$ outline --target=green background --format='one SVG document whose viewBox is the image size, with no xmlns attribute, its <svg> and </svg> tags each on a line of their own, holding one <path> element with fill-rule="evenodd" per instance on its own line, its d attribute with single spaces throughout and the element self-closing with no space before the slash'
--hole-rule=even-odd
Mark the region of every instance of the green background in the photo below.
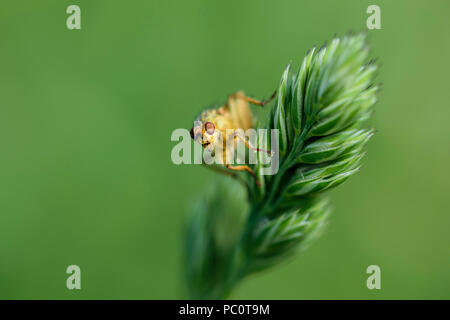
<svg viewBox="0 0 450 320">
<path fill-rule="evenodd" d="M 197 112 L 207 105 L 224 102 L 228 94 L 240 89 L 256 97 L 267 97 L 277 85 L 285 65 L 290 61 L 298 68 L 307 49 L 351 30 L 365 31 L 368 4 L 381 6 L 382 29 L 368 32 L 373 54 L 381 64 L 378 80 L 384 84 L 372 123 L 378 132 L 370 142 L 362 171 L 332 193 L 334 211 L 328 230 L 318 242 L 292 262 L 246 280 L 232 298 L 254 299 L 331 299 L 450 298 L 449 129 L 450 5 L 448 1 L 256 1 L 126 1 L 32 0 L 1 2 L 0 18 L 0 299 L 56 298 L 60 299 L 97 298 L 182 298 L 181 257 L 182 229 L 188 207 L 215 174 L 198 166 L 177 166 L 171 163 L 171 133 L 175 128 L 190 127 Z M 82 290 L 66 290 L 66 267 L 71 264 L 80 265 L 82 275 Z M 81 7 L 82 29 L 70 31 L 66 27 L 66 7 L 75 3 Z M 381 266 L 381 290 L 368 290 L 366 286 L 366 267 L 372 264 Z"/>
</svg>

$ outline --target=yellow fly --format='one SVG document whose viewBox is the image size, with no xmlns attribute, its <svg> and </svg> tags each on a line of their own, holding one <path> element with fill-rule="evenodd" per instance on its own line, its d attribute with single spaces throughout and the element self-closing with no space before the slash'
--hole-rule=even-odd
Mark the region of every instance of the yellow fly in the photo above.
<svg viewBox="0 0 450 320">
<path fill-rule="evenodd" d="M 238 139 L 244 143 L 245 147 L 254 151 L 262 151 L 270 153 L 269 151 L 259 149 L 251 145 L 249 141 L 242 135 L 238 129 L 245 131 L 253 127 L 254 125 L 253 117 L 249 107 L 249 103 L 257 105 L 262 107 L 275 97 L 276 91 L 268 100 L 262 101 L 248 97 L 241 91 L 229 96 L 226 104 L 216 109 L 209 109 L 205 110 L 199 115 L 195 121 L 196 124 L 190 131 L 192 139 L 200 144 L 211 152 L 219 150 L 223 156 L 223 163 L 227 169 L 238 171 L 248 171 L 254 178 L 256 183 L 259 185 L 258 180 L 253 170 L 247 165 L 242 165 L 232 166 L 233 150 L 234 146 Z"/>
</svg>

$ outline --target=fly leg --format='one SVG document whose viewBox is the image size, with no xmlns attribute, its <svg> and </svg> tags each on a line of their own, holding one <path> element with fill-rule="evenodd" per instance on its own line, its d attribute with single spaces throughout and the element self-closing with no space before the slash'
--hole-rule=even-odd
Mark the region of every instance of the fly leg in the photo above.
<svg viewBox="0 0 450 320">
<path fill-rule="evenodd" d="M 242 171 L 246 171 L 250 173 L 253 177 L 255 179 L 255 183 L 259 186 L 261 186 L 261 184 L 258 179 L 256 175 L 252 169 L 248 166 L 246 165 L 232 166 L 229 164 L 225 164 L 226 168 L 231 169 L 229 170 Z"/>
<path fill-rule="evenodd" d="M 230 177 L 236 180 L 240 183 L 246 186 L 246 181 L 242 179 L 239 175 L 234 172 L 229 171 L 226 169 L 222 167 L 217 166 L 212 164 L 210 165 L 203 163 L 203 167 L 204 166 L 218 173 L 220 173 Z"/>
<path fill-rule="evenodd" d="M 247 148 L 257 152 L 265 152 L 270 155 L 274 154 L 271 151 L 255 147 L 248 141 L 238 133 L 236 131 L 235 136 L 238 138 L 242 141 Z"/>
<path fill-rule="evenodd" d="M 248 129 L 253 127 L 254 125 L 253 117 L 249 107 L 249 103 L 263 107 L 273 99 L 276 95 L 276 90 L 269 99 L 265 100 L 259 100 L 252 98 L 248 97 L 241 91 L 235 93 L 230 95 L 226 104 L 223 108 L 228 108 L 233 123 L 235 128 L 240 128 L 245 131 Z"/>
<path fill-rule="evenodd" d="M 231 97 L 237 99 L 241 99 L 250 103 L 253 104 L 264 107 L 264 106 L 272 100 L 276 95 L 277 91 L 275 90 L 274 92 L 268 99 L 264 100 L 259 100 L 249 97 L 248 97 L 241 92 L 238 92 L 230 96 Z"/>
</svg>

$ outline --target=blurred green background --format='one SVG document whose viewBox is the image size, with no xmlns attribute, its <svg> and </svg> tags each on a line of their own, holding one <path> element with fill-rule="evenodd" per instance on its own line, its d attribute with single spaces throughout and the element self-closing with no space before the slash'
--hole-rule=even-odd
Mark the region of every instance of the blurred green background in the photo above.
<svg viewBox="0 0 450 320">
<path fill-rule="evenodd" d="M 368 31 L 373 54 L 382 64 L 378 79 L 384 85 L 372 122 L 378 132 L 369 144 L 362 172 L 331 193 L 335 209 L 328 230 L 318 242 L 293 262 L 249 279 L 240 286 L 233 297 L 247 299 L 331 299 L 450 298 L 449 134 L 450 6 L 449 1 L 323 1 L 192 1 L 29 0 L 1 2 L 0 19 L 0 299 L 55 298 L 59 299 L 98 298 L 153 299 L 182 298 L 181 258 L 182 230 L 189 204 L 215 174 L 198 166 L 175 166 L 171 161 L 171 133 L 175 128 L 190 127 L 197 112 L 208 104 L 224 102 L 228 94 L 241 88 L 254 97 L 267 97 L 277 85 L 284 67 L 291 59 L 297 68 L 307 49 L 338 34 L 366 29 L 366 7 L 372 3 L 381 6 L 382 30 Z M 82 290 L 66 290 L 66 267 L 71 264 L 80 265 L 82 275 Z M 70 31 L 66 29 L 66 9 L 71 3 L 81 6 L 82 29 Z M 365 269 L 372 264 L 381 266 L 381 290 L 367 290 Z"/>
</svg>

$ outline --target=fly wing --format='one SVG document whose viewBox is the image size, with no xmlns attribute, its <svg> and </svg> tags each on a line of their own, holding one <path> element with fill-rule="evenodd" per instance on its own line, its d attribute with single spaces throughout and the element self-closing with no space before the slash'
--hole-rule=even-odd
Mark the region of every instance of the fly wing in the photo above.
<svg viewBox="0 0 450 320">
<path fill-rule="evenodd" d="M 236 129 L 239 128 L 245 131 L 248 129 L 253 127 L 253 119 L 252 114 L 249 107 L 249 103 L 244 100 L 239 98 L 239 94 L 243 94 L 243 92 L 240 92 L 236 95 L 230 96 L 228 100 L 228 104 L 232 121 Z"/>
</svg>

